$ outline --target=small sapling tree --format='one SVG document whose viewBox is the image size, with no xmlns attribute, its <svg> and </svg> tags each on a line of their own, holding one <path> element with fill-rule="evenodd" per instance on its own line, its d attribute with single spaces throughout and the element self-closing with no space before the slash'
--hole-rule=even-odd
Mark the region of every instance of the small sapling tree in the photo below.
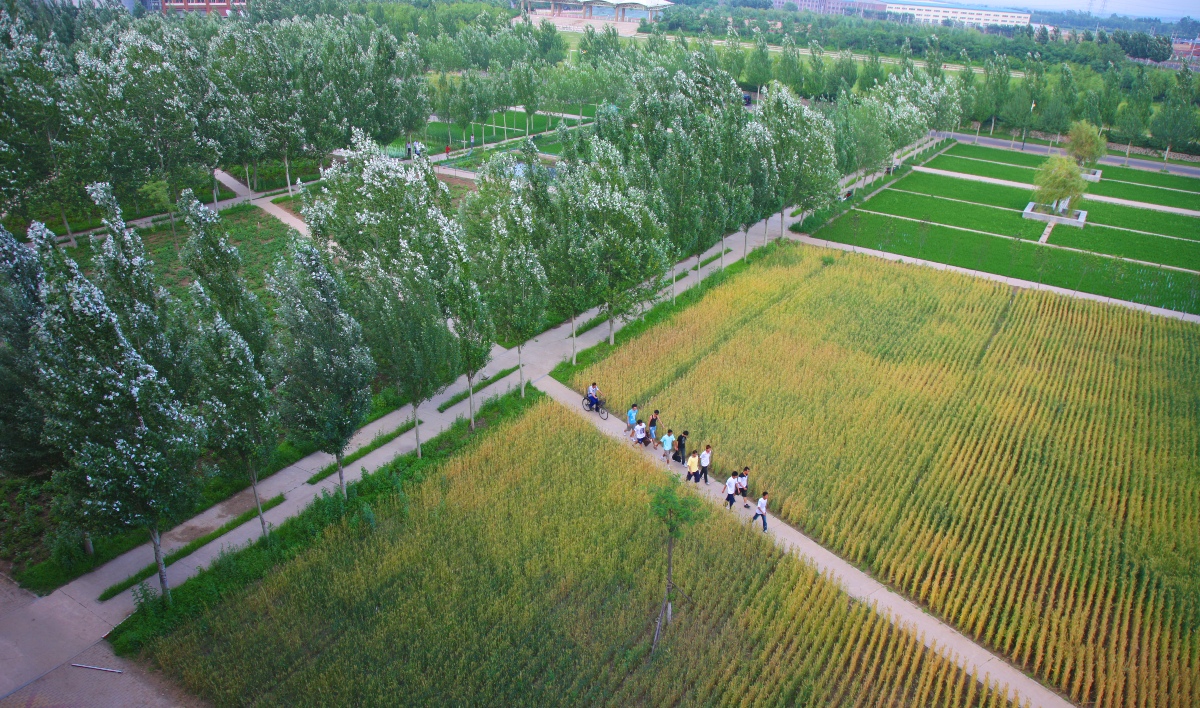
<svg viewBox="0 0 1200 708">
<path fill-rule="evenodd" d="M 666 623 L 669 623 L 672 591 L 678 590 L 673 581 L 673 550 L 676 541 L 683 538 L 685 529 L 703 519 L 707 514 L 707 510 L 700 499 L 695 495 L 682 491 L 683 486 L 677 477 L 672 476 L 669 482 L 652 490 L 650 506 L 651 512 L 663 525 L 667 533 L 667 565 L 664 598 L 656 624 L 656 628 L 652 645 L 652 653 L 656 648 Z"/>
<path fill-rule="evenodd" d="M 1107 144 L 1096 126 L 1086 121 L 1076 121 L 1071 126 L 1068 136 L 1067 151 L 1079 166 L 1089 168 L 1107 153 Z"/>
</svg>

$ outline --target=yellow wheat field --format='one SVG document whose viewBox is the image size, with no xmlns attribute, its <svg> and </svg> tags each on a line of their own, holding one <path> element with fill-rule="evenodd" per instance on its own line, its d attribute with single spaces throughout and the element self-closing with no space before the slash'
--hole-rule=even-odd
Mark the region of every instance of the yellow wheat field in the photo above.
<svg viewBox="0 0 1200 708">
<path fill-rule="evenodd" d="M 575 376 L 575 386 L 599 380 L 615 410 L 637 400 L 644 410 L 662 409 L 663 425 L 692 430 L 691 445 L 714 444 L 719 466 L 751 465 L 756 488 L 768 488 L 780 514 L 839 554 L 861 565 L 1078 702 L 1103 706 L 1200 706 L 1200 326 L 1065 297 L 1026 291 L 928 269 L 793 245 L 711 292 L 698 303 Z"/>
<path fill-rule="evenodd" d="M 829 582 L 732 516 L 713 514 L 676 547 L 675 579 L 694 602 L 680 601 L 658 654 L 648 655 L 665 573 L 665 533 L 648 512 L 648 487 L 666 480 L 666 473 L 554 403 L 545 402 L 488 436 L 417 485 L 408 501 L 379 509 L 374 531 L 344 525 L 260 584 L 226 599 L 150 647 L 151 655 L 190 689 L 219 705 L 671 705 L 1004 706 L 1005 700 Z"/>
</svg>

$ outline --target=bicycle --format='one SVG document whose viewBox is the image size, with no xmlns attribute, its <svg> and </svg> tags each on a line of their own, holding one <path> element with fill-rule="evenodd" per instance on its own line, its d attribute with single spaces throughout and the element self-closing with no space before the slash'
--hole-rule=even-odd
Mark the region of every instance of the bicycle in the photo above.
<svg viewBox="0 0 1200 708">
<path fill-rule="evenodd" d="M 609 412 L 605 406 L 605 401 L 601 399 L 596 406 L 592 405 L 588 397 L 584 396 L 582 400 L 582 405 L 585 411 L 592 412 L 597 412 L 602 420 L 607 420 L 609 416 Z"/>
</svg>

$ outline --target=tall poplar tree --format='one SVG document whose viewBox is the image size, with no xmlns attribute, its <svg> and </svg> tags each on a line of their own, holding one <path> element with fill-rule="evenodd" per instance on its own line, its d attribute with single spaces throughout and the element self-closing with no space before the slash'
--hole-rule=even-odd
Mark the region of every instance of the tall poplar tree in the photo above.
<svg viewBox="0 0 1200 708">
<path fill-rule="evenodd" d="M 346 490 L 342 463 L 346 448 L 370 407 L 371 397 L 370 385 L 375 373 L 375 366 L 363 338 L 362 328 L 347 309 L 349 293 L 341 279 L 328 267 L 327 260 L 310 242 L 298 241 L 292 244 L 289 254 L 277 264 L 269 285 L 278 302 L 276 312 L 279 322 L 278 354 L 275 360 L 277 388 L 283 422 L 295 433 L 312 442 L 322 451 L 334 456 L 343 496 Z"/>
</svg>

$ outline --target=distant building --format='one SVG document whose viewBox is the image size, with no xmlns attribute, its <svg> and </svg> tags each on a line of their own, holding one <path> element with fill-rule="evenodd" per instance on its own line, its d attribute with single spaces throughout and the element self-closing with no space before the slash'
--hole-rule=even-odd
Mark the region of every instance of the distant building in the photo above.
<svg viewBox="0 0 1200 708">
<path fill-rule="evenodd" d="M 135 5 L 140 4 L 149 12 L 185 12 L 189 11 L 209 13 L 217 13 L 223 16 L 227 16 L 232 12 L 244 13 L 246 6 L 246 0 L 122 0 L 127 9 L 132 11 Z"/>
<path fill-rule="evenodd" d="M 943 4 L 930 2 L 886 2 L 886 12 L 890 14 L 912 15 L 917 23 L 926 24 L 942 24 L 945 20 L 966 25 L 983 27 L 992 26 L 1012 27 L 1030 25 L 1031 13 L 1012 10 L 995 10 L 979 7 Z"/>
</svg>

